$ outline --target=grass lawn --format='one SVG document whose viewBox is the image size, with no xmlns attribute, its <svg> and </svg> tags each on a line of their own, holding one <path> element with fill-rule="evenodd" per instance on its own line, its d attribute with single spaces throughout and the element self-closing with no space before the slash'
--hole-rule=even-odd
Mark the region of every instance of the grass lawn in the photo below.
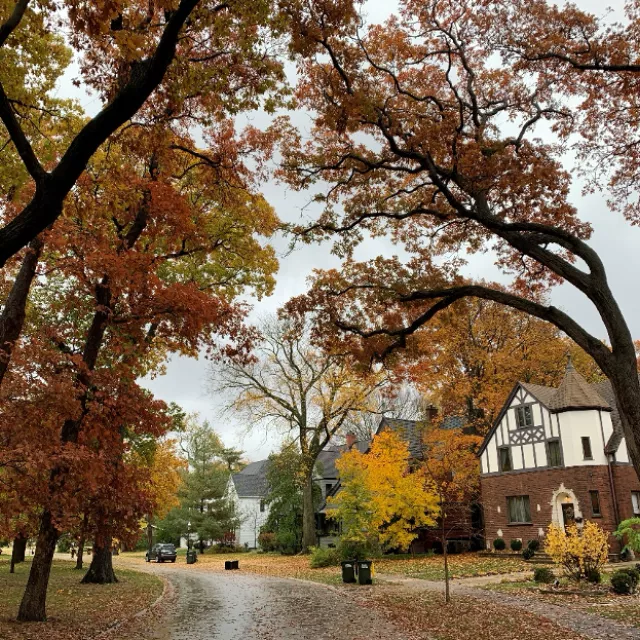
<svg viewBox="0 0 640 640">
<path fill-rule="evenodd" d="M 16 574 L 9 574 L 9 559 L 3 554 L 0 558 L 0 638 L 8 640 L 80 640 L 92 638 L 115 622 L 130 617 L 156 600 L 163 590 L 163 582 L 154 576 L 124 569 L 115 569 L 120 583 L 112 585 L 80 585 L 83 572 L 75 570 L 72 562 L 54 561 L 49 586 L 47 602 L 48 621 L 44 623 L 17 623 L 15 619 L 30 569 L 30 559 L 16 566 Z"/>
<path fill-rule="evenodd" d="M 522 571 L 533 571 L 533 566 L 520 558 L 510 557 L 482 557 L 474 553 L 466 553 L 458 555 L 450 555 L 448 564 L 451 578 L 461 578 L 503 574 Z M 376 562 L 376 568 L 380 573 L 399 574 L 420 579 L 440 581 L 444 579 L 444 572 L 443 559 L 441 555 L 433 556 L 417 556 L 413 559 L 409 556 L 386 556 Z"/>
<path fill-rule="evenodd" d="M 341 584 L 340 567 L 332 567 L 311 569 L 309 556 L 283 556 L 278 554 L 250 552 L 233 554 L 212 554 L 198 555 L 198 561 L 193 569 L 224 570 L 224 560 L 239 559 L 241 570 L 253 573 L 316 581 L 328 584 Z M 505 558 L 481 557 L 477 554 L 467 553 L 449 557 L 450 574 L 453 578 L 504 574 L 513 572 L 533 570 L 531 565 L 517 558 Z M 374 561 L 375 572 L 380 574 L 399 575 L 429 580 L 444 580 L 443 556 L 417 556 L 399 555 L 383 557 Z M 121 557 L 144 561 L 144 552 L 123 553 Z M 177 563 L 183 563 L 184 552 L 179 554 Z"/>
</svg>

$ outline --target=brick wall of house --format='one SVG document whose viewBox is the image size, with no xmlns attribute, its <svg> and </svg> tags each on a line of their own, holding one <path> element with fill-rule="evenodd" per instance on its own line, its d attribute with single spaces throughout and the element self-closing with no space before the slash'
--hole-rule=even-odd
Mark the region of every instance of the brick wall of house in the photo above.
<svg viewBox="0 0 640 640">
<path fill-rule="evenodd" d="M 625 464 L 614 464 L 612 468 L 613 470 L 614 484 L 618 506 L 620 520 L 624 520 L 634 516 L 631 498 L 631 492 L 636 491 L 640 492 L 640 481 L 632 465 Z"/>
<path fill-rule="evenodd" d="M 500 529 L 508 546 L 511 539 L 520 538 L 524 541 L 539 537 L 540 530 L 545 531 L 552 521 L 552 505 L 553 495 L 563 483 L 566 489 L 573 491 L 578 501 L 583 518 L 597 522 L 606 530 L 613 531 L 616 527 L 614 507 L 607 466 L 580 466 L 576 467 L 506 473 L 481 478 L 481 487 L 486 539 L 490 544 L 497 536 Z M 631 465 L 614 465 L 614 480 L 620 519 L 632 516 L 631 491 L 640 490 L 640 483 Z M 508 519 L 507 496 L 529 495 L 532 524 L 509 524 Z M 601 516 L 592 515 L 590 493 L 593 489 L 599 492 Z M 611 537 L 612 549 L 616 549 L 615 539 Z"/>
</svg>

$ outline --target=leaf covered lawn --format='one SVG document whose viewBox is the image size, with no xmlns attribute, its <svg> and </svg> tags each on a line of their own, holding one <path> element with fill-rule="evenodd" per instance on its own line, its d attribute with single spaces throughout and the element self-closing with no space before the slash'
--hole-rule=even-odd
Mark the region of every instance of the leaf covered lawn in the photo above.
<svg viewBox="0 0 640 640">
<path fill-rule="evenodd" d="M 235 559 L 239 560 L 241 570 L 258 574 L 315 581 L 330 584 L 341 584 L 340 567 L 330 567 L 314 569 L 310 568 L 310 556 L 299 555 L 291 556 L 283 556 L 278 554 L 249 552 L 232 554 L 210 554 L 198 555 L 198 560 L 193 569 L 224 570 L 225 560 Z M 503 574 L 521 571 L 531 571 L 531 565 L 516 558 L 490 558 L 468 553 L 449 557 L 450 575 L 455 578 Z M 428 580 L 444 580 L 443 556 L 402 556 L 386 556 L 374 561 L 375 571 L 379 574 L 401 575 Z M 123 558 L 144 561 L 144 554 L 123 554 Z M 184 557 L 179 556 L 178 563 L 185 563 Z"/>
<path fill-rule="evenodd" d="M 432 592 L 403 592 L 401 587 L 386 584 L 382 590 L 373 590 L 361 600 L 363 604 L 379 611 L 413 638 L 431 638 L 435 640 L 534 640 L 582 640 L 583 636 L 561 627 L 546 619 L 521 610 L 511 613 L 503 607 L 496 604 L 465 596 L 454 596 L 450 605 L 444 605 L 444 595 Z"/>
<path fill-rule="evenodd" d="M 640 593 L 631 596 L 615 594 L 608 589 L 610 574 L 603 574 L 603 584 L 594 587 L 585 583 L 578 585 L 562 580 L 563 586 L 572 591 L 572 593 L 555 592 L 548 593 L 554 590 L 548 585 L 541 585 L 531 581 L 506 582 L 482 587 L 489 590 L 507 592 L 525 599 L 567 607 L 575 611 L 579 610 L 605 617 L 633 627 L 640 627 Z M 573 593 L 582 590 L 583 594 Z"/>
<path fill-rule="evenodd" d="M 84 572 L 74 570 L 74 563 L 63 561 L 54 561 L 49 587 L 47 603 L 47 623 L 17 623 L 15 619 L 30 569 L 30 561 L 16 565 L 16 574 L 10 574 L 8 558 L 0 558 L 0 639 L 9 640 L 89 640 L 119 621 L 130 617 L 154 602 L 163 591 L 163 582 L 153 575 L 117 568 L 116 573 L 120 583 L 111 585 L 80 585 Z"/>
</svg>

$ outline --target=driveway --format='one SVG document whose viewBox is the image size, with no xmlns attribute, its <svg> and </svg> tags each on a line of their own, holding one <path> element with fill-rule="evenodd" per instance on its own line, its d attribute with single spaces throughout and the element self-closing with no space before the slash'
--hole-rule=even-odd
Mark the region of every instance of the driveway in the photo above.
<svg viewBox="0 0 640 640">
<path fill-rule="evenodd" d="M 146 565 L 145 570 L 164 576 L 170 583 L 173 591 L 160 606 L 165 614 L 155 629 L 149 629 L 148 639 L 160 640 L 408 640 L 406 636 L 372 609 L 359 606 L 355 595 L 333 588 L 300 581 L 245 574 L 240 571 L 218 572 L 206 572 L 181 564 Z"/>
</svg>

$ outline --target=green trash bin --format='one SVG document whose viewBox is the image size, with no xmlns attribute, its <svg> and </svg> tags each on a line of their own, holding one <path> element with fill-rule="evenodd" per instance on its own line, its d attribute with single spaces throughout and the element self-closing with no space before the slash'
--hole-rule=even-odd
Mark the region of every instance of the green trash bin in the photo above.
<svg viewBox="0 0 640 640">
<path fill-rule="evenodd" d="M 356 562 L 356 570 L 358 582 L 361 585 L 365 585 L 372 584 L 372 568 L 373 562 L 370 560 L 361 560 Z"/>
<path fill-rule="evenodd" d="M 342 572 L 342 577 L 343 583 L 356 583 L 355 569 L 356 561 L 351 560 L 341 562 Z"/>
<path fill-rule="evenodd" d="M 197 560 L 196 551 L 194 550 L 188 550 L 186 556 L 186 563 L 189 564 L 194 564 Z"/>
</svg>

